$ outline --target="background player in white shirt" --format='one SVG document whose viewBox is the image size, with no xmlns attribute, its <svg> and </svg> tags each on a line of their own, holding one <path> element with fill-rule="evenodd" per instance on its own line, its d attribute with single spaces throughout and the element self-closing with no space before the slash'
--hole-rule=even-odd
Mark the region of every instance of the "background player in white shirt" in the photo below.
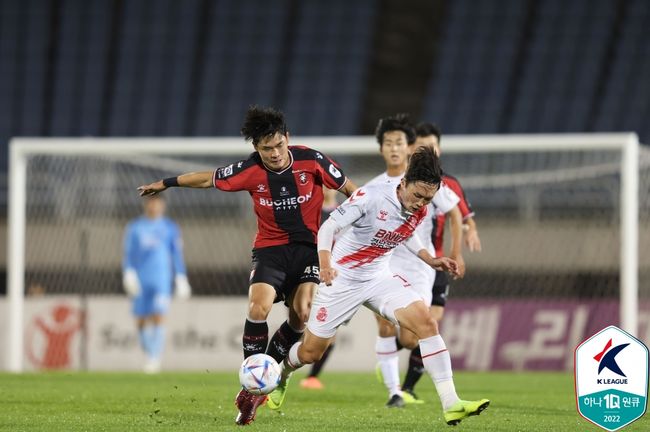
<svg viewBox="0 0 650 432">
<path fill-rule="evenodd" d="M 458 179 L 450 175 L 445 171 L 443 175 L 443 184 L 456 193 L 460 200 L 457 206 L 462 217 L 464 242 L 470 252 L 481 252 L 481 243 L 474 217 L 474 212 Z M 438 322 L 442 320 L 450 286 L 447 274 L 443 272 L 437 272 L 432 287 L 430 301 L 430 312 L 433 318 Z M 419 346 L 411 350 L 407 372 L 402 385 L 402 392 L 412 397 L 415 402 L 422 403 L 415 394 L 414 387 L 424 372 Z M 422 146 L 430 146 L 439 158 L 441 133 L 439 128 L 435 124 L 423 122 L 417 125 L 416 130 L 417 138 L 409 149 L 412 153 Z M 431 233 L 430 239 L 436 252 L 436 256 L 443 255 L 443 243 L 446 214 L 438 214 L 433 218 L 426 220 L 433 225 L 426 231 Z M 460 249 L 460 239 L 452 245 L 449 256 L 454 259 L 456 251 Z M 461 233 L 454 230 L 454 221 L 452 220 L 451 229 L 454 238 Z M 393 257 L 392 262 L 396 262 L 397 252 Z"/>
<path fill-rule="evenodd" d="M 389 321 L 377 315 L 378 333 L 375 349 L 378 361 L 378 376 L 387 388 L 389 397 L 386 407 L 403 407 L 405 403 L 423 403 L 410 394 L 402 392 L 400 385 L 398 352 L 402 346 L 412 350 L 418 347 L 418 340 L 414 333 L 407 330 L 398 333 L 398 329 Z M 378 184 L 398 184 L 406 171 L 410 149 L 416 140 L 416 131 L 404 114 L 379 120 L 376 130 L 376 137 L 380 147 L 380 151 L 386 164 L 387 171 L 369 181 L 366 186 Z M 462 226 L 461 214 L 457 206 L 460 198 L 450 189 L 443 185 L 428 206 L 428 215 L 416 229 L 414 235 L 418 237 L 430 254 L 436 256 L 431 237 L 434 218 L 439 214 L 447 213 L 451 216 L 452 234 L 452 247 L 450 257 L 459 264 L 459 276 L 464 276 L 464 262 L 461 252 Z M 398 246 L 394 252 L 390 262 L 392 272 L 405 280 L 408 287 L 416 291 L 427 304 L 431 304 L 432 294 L 431 288 L 435 278 L 436 271 L 419 259 L 404 246 Z"/>
<path fill-rule="evenodd" d="M 427 205 L 438 191 L 442 175 L 438 159 L 431 148 L 419 149 L 412 157 L 407 172 L 398 185 L 390 184 L 363 187 L 354 192 L 330 217 L 321 227 L 318 234 L 318 248 L 321 279 L 325 286 L 321 285 L 314 299 L 303 341 L 293 345 L 283 363 L 282 381 L 276 390 L 269 395 L 269 408 L 279 409 L 285 399 L 287 379 L 293 371 L 302 366 L 318 360 L 327 348 L 338 327 L 351 319 L 362 305 L 417 335 L 425 368 L 433 380 L 442 404 L 446 424 L 455 425 L 467 417 L 478 414 L 489 405 L 489 400 L 469 401 L 460 400 L 455 391 L 449 353 L 438 331 L 437 322 L 430 316 L 428 306 L 414 290 L 404 289 L 403 281 L 391 272 L 388 264 L 393 250 L 403 242 L 421 259 L 435 269 L 457 274 L 458 267 L 455 261 L 446 257 L 434 258 L 412 233 L 427 215 Z M 343 233 L 332 249 L 334 236 L 338 231 Z"/>
</svg>

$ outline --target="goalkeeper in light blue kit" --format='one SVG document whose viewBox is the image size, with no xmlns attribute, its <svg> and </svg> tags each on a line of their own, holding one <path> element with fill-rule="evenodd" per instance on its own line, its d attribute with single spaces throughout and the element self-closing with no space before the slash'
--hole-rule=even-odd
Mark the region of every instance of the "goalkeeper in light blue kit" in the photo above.
<svg viewBox="0 0 650 432">
<path fill-rule="evenodd" d="M 162 197 L 155 195 L 144 200 L 144 214 L 133 220 L 127 225 L 124 242 L 123 283 L 125 291 L 133 300 L 133 313 L 136 317 L 140 343 L 148 359 L 143 370 L 148 373 L 160 372 L 162 354 L 165 340 L 164 318 L 169 307 L 173 283 L 177 298 L 185 299 L 191 295 L 191 288 L 187 278 L 182 249 L 182 240 L 179 226 L 164 215 L 166 205 Z"/>
</svg>

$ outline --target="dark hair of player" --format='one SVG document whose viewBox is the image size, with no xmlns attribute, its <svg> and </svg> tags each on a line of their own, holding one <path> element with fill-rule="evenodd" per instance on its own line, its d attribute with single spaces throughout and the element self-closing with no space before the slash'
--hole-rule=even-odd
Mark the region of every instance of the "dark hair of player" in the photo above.
<svg viewBox="0 0 650 432">
<path fill-rule="evenodd" d="M 417 151 L 411 156 L 407 170 L 404 177 L 406 184 L 419 181 L 439 186 L 442 179 L 442 170 L 440 162 L 433 149 L 427 146 L 424 146 L 417 149 Z"/>
<path fill-rule="evenodd" d="M 394 131 L 401 131 L 406 134 L 407 142 L 409 145 L 415 142 L 416 138 L 415 130 L 410 121 L 408 114 L 401 113 L 391 117 L 387 117 L 380 119 L 377 125 L 375 133 L 377 141 L 381 147 L 383 143 L 384 133 Z"/>
<path fill-rule="evenodd" d="M 441 131 L 439 127 L 435 124 L 426 122 L 421 122 L 416 127 L 416 131 L 417 137 L 424 137 L 432 135 L 436 136 L 439 143 L 441 139 Z"/>
<path fill-rule="evenodd" d="M 279 133 L 283 135 L 287 135 L 287 128 L 283 113 L 271 107 L 265 107 L 251 106 L 248 110 L 241 131 L 246 140 L 251 140 L 255 147 L 263 138 Z"/>
</svg>

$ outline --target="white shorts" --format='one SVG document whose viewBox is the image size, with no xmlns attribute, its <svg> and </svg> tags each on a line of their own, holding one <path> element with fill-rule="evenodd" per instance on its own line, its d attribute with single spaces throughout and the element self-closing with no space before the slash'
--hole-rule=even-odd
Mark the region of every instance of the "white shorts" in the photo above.
<svg viewBox="0 0 650 432">
<path fill-rule="evenodd" d="M 435 277 L 435 272 L 431 268 L 432 272 L 421 272 L 395 271 L 394 273 L 405 280 L 409 284 L 408 287 L 417 293 L 425 303 L 427 306 L 431 305 L 432 299 L 432 288 Z"/>
<path fill-rule="evenodd" d="M 401 277 L 385 271 L 370 281 L 361 282 L 347 279 L 340 276 L 333 280 L 332 286 L 320 285 L 312 303 L 310 315 L 307 327 L 312 334 L 322 338 L 329 338 L 334 336 L 338 327 L 350 320 L 362 305 L 377 313 L 397 325 L 397 321 L 394 314 L 397 309 L 403 308 L 417 301 L 422 301 L 421 297 L 415 290 L 408 288 L 410 284 Z"/>
</svg>

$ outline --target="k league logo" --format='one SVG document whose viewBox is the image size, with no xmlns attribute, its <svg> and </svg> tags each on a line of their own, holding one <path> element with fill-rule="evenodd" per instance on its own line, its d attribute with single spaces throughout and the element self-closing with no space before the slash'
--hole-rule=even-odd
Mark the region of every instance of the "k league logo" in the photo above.
<svg viewBox="0 0 650 432">
<path fill-rule="evenodd" d="M 642 342 L 615 326 L 611 326 L 602 330 L 578 346 L 575 351 L 575 386 L 577 407 L 581 416 L 604 429 L 611 431 L 620 429 L 641 417 L 646 412 L 648 385 L 648 349 Z"/>
</svg>

